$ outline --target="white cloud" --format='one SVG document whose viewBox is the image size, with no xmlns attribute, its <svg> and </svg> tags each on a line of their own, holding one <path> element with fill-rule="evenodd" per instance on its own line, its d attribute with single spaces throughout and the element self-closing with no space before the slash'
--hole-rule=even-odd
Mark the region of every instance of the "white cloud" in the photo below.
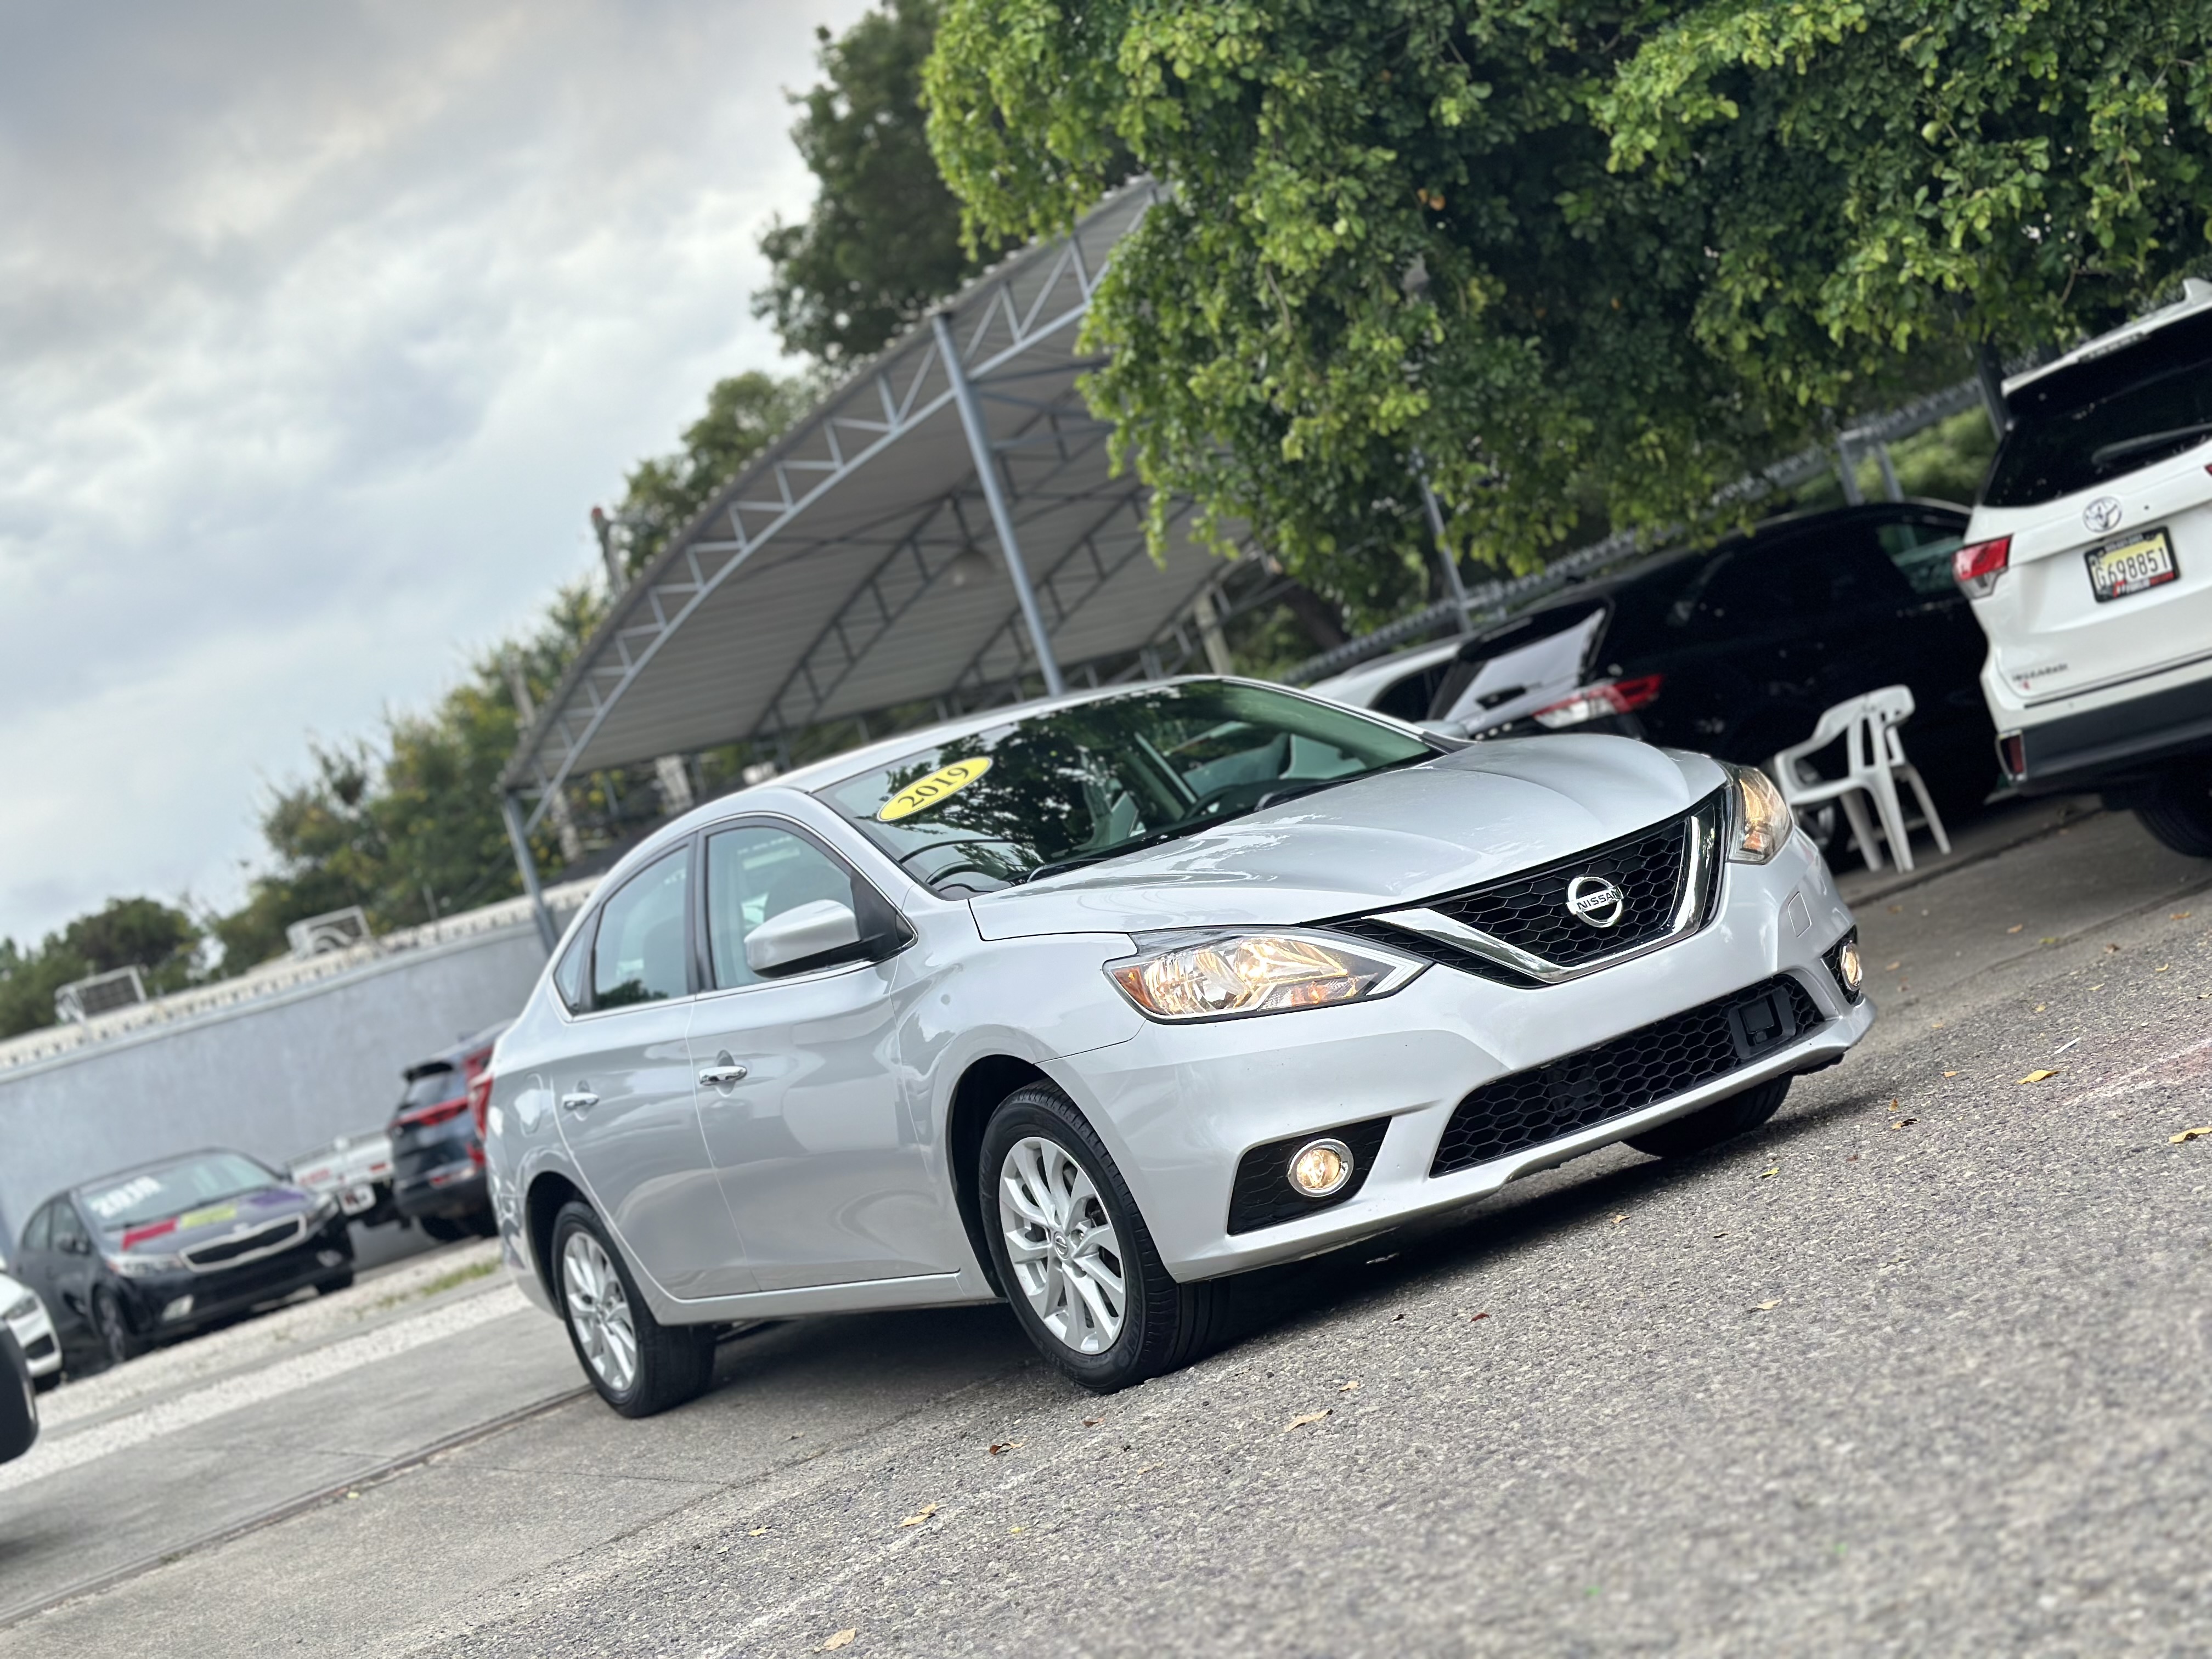
<svg viewBox="0 0 2212 1659">
<path fill-rule="evenodd" d="M 669 448 L 717 375 L 776 363 L 776 343 L 747 304 L 766 274 L 753 240 L 772 213 L 802 213 L 811 185 L 789 146 L 783 89 L 813 79 L 814 26 L 848 27 L 865 0 L 540 2 L 478 8 L 356 3 L 18 9 L 0 71 L 0 933 L 30 938 L 112 895 L 140 891 L 234 899 L 264 782 L 300 770 L 308 732 L 338 737 L 436 696 L 470 648 L 514 627 L 592 559 L 584 516 L 640 455 Z"/>
</svg>

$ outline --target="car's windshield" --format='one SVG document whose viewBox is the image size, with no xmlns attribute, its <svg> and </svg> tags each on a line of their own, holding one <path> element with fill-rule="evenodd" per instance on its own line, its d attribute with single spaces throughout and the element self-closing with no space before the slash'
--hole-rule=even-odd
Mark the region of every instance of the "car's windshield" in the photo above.
<svg viewBox="0 0 2212 1659">
<path fill-rule="evenodd" d="M 438 1066 L 416 1075 L 407 1083 L 401 1104 L 402 1109 L 437 1103 L 461 1097 L 465 1091 L 465 1081 L 459 1072 L 449 1066 Z"/>
<path fill-rule="evenodd" d="M 196 1155 L 161 1169 L 137 1173 L 84 1189 L 85 1204 L 100 1224 L 111 1231 L 179 1213 L 196 1206 L 264 1188 L 276 1181 L 273 1174 L 253 1160 L 235 1152 L 218 1152 Z"/>
<path fill-rule="evenodd" d="M 2212 319 L 2188 319 L 2111 353 L 2057 372 L 2021 389 L 2010 402 L 2014 423 L 2000 448 L 1981 498 L 1991 507 L 2039 504 L 2106 482 L 2199 446 L 2212 435 Z"/>
<path fill-rule="evenodd" d="M 918 879 L 942 892 L 990 890 L 1194 830 L 1319 787 L 1434 754 L 1421 738 L 1354 712 L 1263 687 L 1205 681 L 1137 690 L 1033 716 L 926 749 L 817 791 Z"/>
</svg>

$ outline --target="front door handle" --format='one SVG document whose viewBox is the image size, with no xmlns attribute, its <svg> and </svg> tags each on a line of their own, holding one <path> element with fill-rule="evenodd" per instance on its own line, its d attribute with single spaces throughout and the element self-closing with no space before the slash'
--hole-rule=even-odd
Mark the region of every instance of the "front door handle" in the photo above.
<svg viewBox="0 0 2212 1659">
<path fill-rule="evenodd" d="M 701 1085 L 727 1088 L 744 1079 L 749 1073 L 746 1066 L 733 1061 L 728 1054 L 718 1054 L 715 1065 L 702 1068 L 697 1075 Z"/>
<path fill-rule="evenodd" d="M 586 1089 L 562 1096 L 559 1103 L 562 1108 L 572 1112 L 580 1113 L 585 1112 L 599 1103 L 599 1097 Z"/>
</svg>

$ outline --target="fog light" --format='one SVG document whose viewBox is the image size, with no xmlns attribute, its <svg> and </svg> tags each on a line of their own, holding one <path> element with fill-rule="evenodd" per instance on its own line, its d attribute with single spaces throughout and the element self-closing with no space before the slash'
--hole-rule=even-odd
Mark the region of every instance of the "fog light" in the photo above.
<svg viewBox="0 0 2212 1659">
<path fill-rule="evenodd" d="M 1346 1144 L 1335 1139 L 1321 1139 L 1306 1144 L 1295 1153 L 1287 1169 L 1290 1182 L 1301 1194 L 1312 1198 L 1325 1198 L 1340 1191 L 1353 1175 L 1354 1158 Z"/>
<path fill-rule="evenodd" d="M 1857 941 L 1847 940 L 1839 949 L 1837 959 L 1838 969 L 1843 983 L 1847 992 L 1856 994 L 1861 988 L 1863 972 Z"/>
<path fill-rule="evenodd" d="M 171 1300 L 161 1310 L 161 1322 L 171 1322 L 188 1316 L 191 1312 L 194 1304 L 193 1296 L 187 1294 Z"/>
</svg>

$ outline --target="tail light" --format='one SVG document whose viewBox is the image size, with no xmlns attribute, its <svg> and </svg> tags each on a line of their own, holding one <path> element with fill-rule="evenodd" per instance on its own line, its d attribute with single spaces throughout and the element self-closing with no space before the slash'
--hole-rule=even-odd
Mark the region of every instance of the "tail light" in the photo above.
<svg viewBox="0 0 2212 1659">
<path fill-rule="evenodd" d="M 1566 698 L 1534 711 L 1534 719 L 1546 728 L 1556 729 L 1639 709 L 1655 702 L 1660 694 L 1664 677 L 1659 673 L 1597 684 L 1580 689 Z"/>
<path fill-rule="evenodd" d="M 1953 564 L 1954 580 L 1970 599 L 1987 597 L 1993 590 L 1999 576 L 2008 568 L 2010 537 L 2007 536 L 1960 546 L 1954 554 Z"/>
<path fill-rule="evenodd" d="M 471 1081 L 466 1097 L 466 1104 L 473 1121 L 479 1146 L 486 1135 L 488 1115 L 494 1081 L 491 1073 L 487 1069 L 479 1072 Z"/>
<path fill-rule="evenodd" d="M 2001 767 L 2008 781 L 2016 783 L 2025 780 L 2027 774 L 2023 732 L 2016 731 L 1999 733 L 1996 742 Z"/>
<path fill-rule="evenodd" d="M 447 1122 L 469 1109 L 470 1102 L 467 1097 L 458 1097 L 451 1099 L 404 1110 L 398 1114 L 395 1121 L 397 1127 L 427 1127 Z"/>
</svg>

